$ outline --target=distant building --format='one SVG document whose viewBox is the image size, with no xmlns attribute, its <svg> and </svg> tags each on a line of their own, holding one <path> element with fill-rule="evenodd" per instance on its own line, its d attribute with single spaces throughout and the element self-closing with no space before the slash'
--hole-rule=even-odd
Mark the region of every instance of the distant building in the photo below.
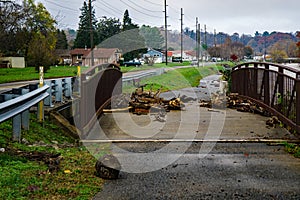
<svg viewBox="0 0 300 200">
<path fill-rule="evenodd" d="M 152 58 L 154 59 L 154 63 L 161 63 L 163 62 L 163 58 L 164 56 L 162 52 L 152 49 L 149 49 L 146 54 L 143 55 L 144 58 Z"/>
<path fill-rule="evenodd" d="M 71 58 L 71 61 L 72 65 L 77 65 L 82 66 L 83 64 L 83 58 L 87 56 L 90 53 L 91 49 L 83 48 L 77 48 L 70 51 Z"/>
<path fill-rule="evenodd" d="M 70 50 L 66 49 L 56 49 L 55 52 L 55 54 L 58 60 L 58 64 L 61 65 L 71 65 L 72 63 L 71 55 Z"/>
<path fill-rule="evenodd" d="M 120 59 L 121 55 L 121 51 L 119 49 L 115 48 L 95 48 L 93 51 L 94 61 L 94 65 L 97 65 L 109 63 L 118 63 Z M 83 56 L 83 66 L 92 66 L 91 54 L 91 50 L 86 56 Z"/>
<path fill-rule="evenodd" d="M 182 60 L 185 61 L 192 61 L 192 60 L 196 59 L 196 52 L 194 51 L 183 51 L 183 53 Z M 172 57 L 180 58 L 181 56 L 181 51 L 172 51 Z"/>
<path fill-rule="evenodd" d="M 25 61 L 24 57 L 0 57 L 0 68 L 25 68 Z"/>
</svg>

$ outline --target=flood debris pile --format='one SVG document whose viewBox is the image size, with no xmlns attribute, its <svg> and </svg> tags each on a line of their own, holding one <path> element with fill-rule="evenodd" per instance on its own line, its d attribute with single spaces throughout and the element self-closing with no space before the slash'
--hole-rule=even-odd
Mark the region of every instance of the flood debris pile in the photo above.
<svg viewBox="0 0 300 200">
<path fill-rule="evenodd" d="M 266 122 L 267 127 L 271 128 L 275 128 L 279 125 L 282 124 L 278 118 L 278 117 L 274 116 L 269 112 L 265 109 L 254 102 L 250 100 L 241 98 L 237 93 L 231 93 L 231 94 L 227 96 L 216 94 L 212 94 L 212 98 L 208 101 L 202 100 L 201 99 L 199 103 L 200 107 L 212 108 L 217 109 L 227 108 L 234 109 L 240 112 L 247 112 L 255 114 L 258 114 L 262 116 L 269 117 L 269 118 Z"/>
<path fill-rule="evenodd" d="M 248 112 L 258 114 L 269 117 L 270 115 L 271 114 L 262 107 L 251 101 L 246 99 L 240 98 L 238 94 L 234 93 L 229 94 L 228 96 L 216 94 L 212 94 L 211 100 L 207 101 L 203 100 L 200 101 L 200 107 L 215 108 L 228 108 L 235 109 L 240 112 Z"/>
<path fill-rule="evenodd" d="M 148 85 L 142 85 L 134 91 L 131 95 L 132 96 L 123 94 L 119 96 L 114 98 L 114 100 L 112 108 L 112 112 L 114 111 L 129 110 L 131 113 L 139 115 L 146 115 L 150 113 L 150 111 L 153 112 L 160 113 L 161 115 L 165 115 L 165 112 L 169 112 L 171 110 L 182 110 L 185 106 L 183 102 L 180 97 L 173 98 L 169 100 L 163 99 L 165 98 L 160 98 L 161 90 L 159 89 L 155 92 L 153 92 L 151 88 L 150 90 L 145 92 L 144 87 Z"/>
<path fill-rule="evenodd" d="M 253 102 L 249 100 L 240 98 L 237 93 L 232 93 L 234 94 L 230 94 L 227 99 L 227 108 L 230 108 L 235 109 L 240 112 L 248 112 L 256 114 L 259 114 L 263 116 L 269 117 L 271 116 L 269 112 L 267 110 Z"/>
</svg>

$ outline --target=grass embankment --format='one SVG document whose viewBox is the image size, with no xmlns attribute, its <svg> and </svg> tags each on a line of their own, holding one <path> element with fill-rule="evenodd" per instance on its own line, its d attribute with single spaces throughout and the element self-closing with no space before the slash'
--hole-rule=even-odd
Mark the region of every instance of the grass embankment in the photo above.
<svg viewBox="0 0 300 200">
<path fill-rule="evenodd" d="M 179 89 L 191 87 L 195 87 L 199 85 L 199 81 L 204 77 L 208 76 L 209 75 L 215 74 L 219 71 L 225 69 L 221 66 L 207 66 L 203 67 L 199 67 L 201 68 L 195 67 L 185 68 L 167 71 L 163 75 L 146 78 L 141 80 L 140 85 L 148 84 L 147 85 L 144 89 L 149 90 L 151 86 L 153 91 L 160 89 L 161 89 L 162 92 L 173 90 L 177 90 Z M 123 92 L 126 93 L 130 93 L 135 90 L 135 87 L 131 85 L 124 85 L 123 88 Z"/>
<path fill-rule="evenodd" d="M 0 84 L 2 83 L 6 83 L 19 81 L 38 80 L 39 78 L 39 74 L 35 69 L 34 67 L 28 67 L 24 68 L 0 68 L 0 75 L 1 79 L 0 80 Z M 44 79 L 51 78 L 65 77 L 72 76 L 76 76 L 77 72 L 77 67 L 65 66 L 59 66 L 57 67 L 51 67 L 44 75 Z"/>
<path fill-rule="evenodd" d="M 146 64 L 139 67 L 129 66 L 131 67 L 126 67 L 122 66 L 121 69 L 121 70 L 123 73 L 135 71 L 139 71 L 152 69 L 163 68 L 168 68 L 178 66 L 189 66 L 190 64 L 190 62 L 185 62 L 181 63 L 168 63 L 168 65 L 167 65 L 164 63 L 157 63 L 152 66 L 149 66 Z"/>
<path fill-rule="evenodd" d="M 38 80 L 39 78 L 39 74 L 35 69 L 34 67 L 28 67 L 24 68 L 0 68 L 0 84 L 5 83 L 21 81 Z M 52 66 L 44 75 L 44 79 L 55 78 L 63 77 L 76 76 L 77 74 L 77 67 L 71 66 Z M 164 64 L 156 64 L 152 66 L 145 65 L 140 67 L 121 67 L 121 71 L 124 73 L 131 71 L 139 71 L 158 68 L 163 68 L 177 66 L 184 66 L 189 65 L 188 61 L 183 63 L 171 63 L 167 66 Z M 81 71 L 87 70 L 89 68 L 85 67 L 81 67 Z"/>
<path fill-rule="evenodd" d="M 37 122 L 35 116 L 31 115 L 30 131 L 22 131 L 23 143 L 11 142 L 12 128 L 12 124 L 10 121 L 0 124 L 0 148 L 4 148 L 6 152 L 0 152 L 0 199 L 90 199 L 100 192 L 104 181 L 94 175 L 96 159 L 87 151 L 85 147 L 77 144 L 73 138 L 66 136 L 60 128 L 49 122 L 44 122 L 43 125 Z M 51 164 L 50 160 L 45 158 L 50 155 L 60 155 L 57 160 L 59 161 L 59 166 L 56 161 Z M 97 148 L 103 154 L 109 151 L 107 146 Z"/>
</svg>

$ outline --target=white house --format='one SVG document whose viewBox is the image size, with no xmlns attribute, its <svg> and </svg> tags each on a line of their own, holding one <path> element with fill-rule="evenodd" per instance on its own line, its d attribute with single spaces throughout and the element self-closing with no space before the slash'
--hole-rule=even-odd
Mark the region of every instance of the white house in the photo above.
<svg viewBox="0 0 300 200">
<path fill-rule="evenodd" d="M 25 61 L 24 57 L 0 57 L 0 67 L 7 68 L 25 68 Z"/>
<path fill-rule="evenodd" d="M 153 49 L 149 49 L 146 54 L 143 55 L 144 58 L 148 58 L 146 57 L 150 58 L 150 57 L 154 59 L 154 63 L 162 63 L 163 61 L 163 53 Z"/>
</svg>

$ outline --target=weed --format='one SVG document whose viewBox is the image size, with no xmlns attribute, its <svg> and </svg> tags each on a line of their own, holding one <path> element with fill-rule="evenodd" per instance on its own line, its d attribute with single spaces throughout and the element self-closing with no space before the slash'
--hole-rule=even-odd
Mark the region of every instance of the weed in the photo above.
<svg viewBox="0 0 300 200">
<path fill-rule="evenodd" d="M 96 159 L 90 154 L 84 146 L 79 146 L 74 144 L 74 139 L 66 136 L 62 130 L 55 125 L 47 121 L 41 124 L 35 119 L 35 115 L 33 115 L 31 121 L 29 131 L 22 131 L 22 137 L 29 143 L 17 143 L 11 141 L 12 133 L 11 120 L 0 124 L 0 148 L 5 147 L 5 152 L 0 154 L 0 199 L 86 199 L 90 199 L 101 190 L 104 181 L 94 175 Z M 58 171 L 50 173 L 46 164 L 42 161 L 33 161 L 15 154 L 20 151 L 30 153 L 39 152 L 57 154 L 61 154 L 60 167 Z M 106 147 L 99 147 L 99 154 L 106 154 Z M 53 148 L 56 144 L 60 148 Z M 67 169 L 71 173 L 66 173 Z M 105 152 L 101 152 L 103 148 Z"/>
<path fill-rule="evenodd" d="M 294 155 L 294 157 L 299 158 L 300 158 L 300 146 L 296 144 L 293 144 L 285 142 L 284 144 L 285 148 L 285 150 L 289 153 Z"/>
</svg>

